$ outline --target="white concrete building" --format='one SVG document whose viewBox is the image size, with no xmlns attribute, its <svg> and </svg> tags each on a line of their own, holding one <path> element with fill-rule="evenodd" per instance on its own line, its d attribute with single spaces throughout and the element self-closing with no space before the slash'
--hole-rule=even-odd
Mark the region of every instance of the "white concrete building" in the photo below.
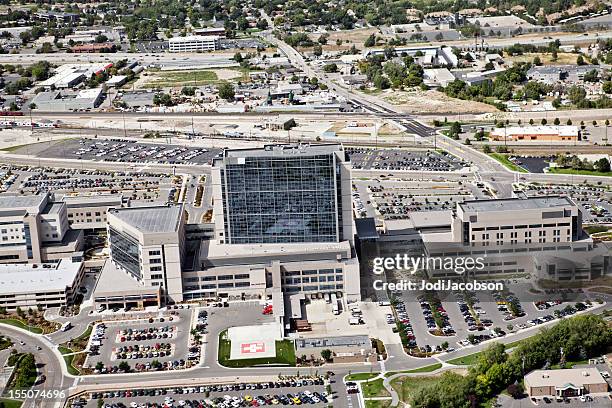
<svg viewBox="0 0 612 408">
<path fill-rule="evenodd" d="M 179 37 L 174 37 L 169 40 L 169 52 L 189 52 L 212 51 L 218 50 L 220 47 L 220 36 L 211 36 L 191 35 L 193 36 Z"/>
<path fill-rule="evenodd" d="M 69 259 L 62 259 L 56 263 L 32 264 L 0 264 L 0 306 L 12 311 L 18 307 L 24 310 L 30 309 L 67 306 L 74 302 L 84 275 L 83 262 L 74 262 Z"/>
</svg>

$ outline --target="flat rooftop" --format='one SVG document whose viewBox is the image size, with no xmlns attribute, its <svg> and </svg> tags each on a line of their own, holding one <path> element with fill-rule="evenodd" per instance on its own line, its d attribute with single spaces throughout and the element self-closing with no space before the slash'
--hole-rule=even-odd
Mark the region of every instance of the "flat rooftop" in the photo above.
<svg viewBox="0 0 612 408">
<path fill-rule="evenodd" d="M 177 232 L 183 212 L 183 207 L 181 203 L 176 205 L 152 206 L 129 208 L 122 208 L 112 209 L 108 212 L 131 226 L 144 233 L 152 233 Z"/>
<path fill-rule="evenodd" d="M 47 200 L 47 194 L 40 194 L 38 195 L 30 195 L 18 196 L 4 195 L 0 196 L 0 216 L 5 215 L 15 215 L 30 211 L 37 211 L 45 200 Z"/>
<path fill-rule="evenodd" d="M 597 369 L 592 367 L 585 368 L 566 369 L 552 370 L 536 370 L 526 375 L 525 380 L 526 385 L 533 387 L 554 386 L 559 387 L 563 387 L 568 384 L 572 384 L 575 386 L 580 386 L 586 384 L 601 384 L 606 382 Z"/>
<path fill-rule="evenodd" d="M 82 266 L 82 262 L 73 262 L 68 259 L 61 259 L 59 263 L 47 264 L 0 264 L 0 295 L 13 295 L 21 293 L 64 291 L 68 287 L 72 286 Z"/>
<path fill-rule="evenodd" d="M 101 272 L 94 291 L 94 297 L 101 297 L 148 293 L 159 291 L 159 288 L 144 285 L 128 275 L 125 271 L 121 270 L 117 265 L 110 260 L 106 260 Z"/>
<path fill-rule="evenodd" d="M 307 156 L 321 155 L 330 154 L 336 152 L 343 152 L 342 144 L 332 143 L 326 144 L 283 144 L 267 145 L 262 148 L 230 149 L 224 150 L 223 157 L 232 158 L 267 157 L 284 157 Z"/>
<path fill-rule="evenodd" d="M 297 347 L 298 349 L 305 348 L 315 348 L 338 347 L 354 347 L 371 348 L 371 343 L 369 337 L 366 335 L 360 335 L 356 336 L 344 336 L 336 337 L 314 338 L 301 338 L 296 341 Z"/>
<path fill-rule="evenodd" d="M 549 209 L 559 207 L 576 206 L 569 198 L 562 196 L 549 196 L 547 197 L 531 197 L 524 199 L 517 198 L 490 200 L 483 200 L 465 201 L 458 204 L 464 211 L 475 212 L 505 211 L 520 210 Z"/>
<path fill-rule="evenodd" d="M 121 206 L 122 202 L 122 195 L 104 194 L 94 195 L 63 196 L 62 199 L 66 204 L 68 208 L 72 208 L 84 206 Z"/>
</svg>

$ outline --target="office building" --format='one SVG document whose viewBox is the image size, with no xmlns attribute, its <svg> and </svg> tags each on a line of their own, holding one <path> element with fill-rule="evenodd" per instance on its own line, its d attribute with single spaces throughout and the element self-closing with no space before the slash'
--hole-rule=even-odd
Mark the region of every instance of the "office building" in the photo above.
<svg viewBox="0 0 612 408">
<path fill-rule="evenodd" d="M 566 398 L 567 397 L 576 397 L 587 394 L 603 394 L 608 392 L 608 385 L 606 381 L 595 367 L 587 367 L 585 368 L 549 370 L 536 370 L 528 374 L 524 378 L 525 390 L 530 397 L 538 397 L 542 396 Z"/>
<path fill-rule="evenodd" d="M 258 149 L 228 150 L 214 163 L 213 176 L 214 225 L 184 225 L 184 211 L 181 205 L 155 207 L 110 209 L 107 216 L 111 257 L 105 266 L 94 295 L 95 303 L 109 305 L 140 305 L 158 301 L 164 303 L 208 299 L 272 299 L 276 315 L 281 319 L 284 308 L 283 295 L 319 297 L 327 293 L 343 294 L 349 303 L 360 299 L 359 263 L 352 245 L 353 227 L 350 190 L 350 168 L 341 145 L 268 146 Z M 113 293 L 113 282 L 121 280 L 121 294 Z"/>
<path fill-rule="evenodd" d="M 421 233 L 425 254 L 431 257 L 484 257 L 484 269 L 474 270 L 468 274 L 482 278 L 504 274 L 530 273 L 539 278 L 557 281 L 587 281 L 610 274 L 612 270 L 612 258 L 606 246 L 595 244 L 582 229 L 582 215 L 578 206 L 565 196 L 545 196 L 520 198 L 466 201 L 457 204 L 456 211 L 449 214 L 450 231 L 439 230 Z M 430 267 L 428 272 L 432 277 L 448 278 L 459 277 L 456 271 Z"/>
<path fill-rule="evenodd" d="M 169 52 L 190 52 L 213 51 L 220 49 L 220 36 L 213 36 L 191 35 L 193 36 L 179 37 L 174 37 L 169 40 Z"/>
<path fill-rule="evenodd" d="M 83 232 L 69 229 L 66 204 L 62 202 L 54 202 L 50 193 L 27 196 L 0 196 L 0 263 L 38 263 L 81 256 Z"/>
<path fill-rule="evenodd" d="M 173 205 L 127 208 L 114 208 L 109 210 L 107 215 L 108 225 L 108 240 L 110 252 L 110 261 L 116 268 L 129 276 L 134 282 L 134 287 L 143 286 L 147 287 L 160 288 L 167 301 L 173 302 L 182 301 L 182 294 L 181 263 L 184 257 L 185 243 L 185 234 L 184 230 L 185 214 L 183 205 Z M 101 281 L 114 278 L 107 276 L 103 272 L 113 272 L 108 270 L 109 266 L 103 269 Z"/>
<path fill-rule="evenodd" d="M 73 304 L 84 276 L 84 266 L 82 262 L 68 259 L 62 259 L 55 263 L 33 264 L 0 264 L 0 306 L 12 311 L 18 307 L 24 310 L 30 309 L 67 306 Z"/>
<path fill-rule="evenodd" d="M 337 144 L 318 145 L 271 145 L 258 149 L 225 150 L 222 157 L 213 162 L 213 196 L 222 198 L 215 201 L 215 220 L 219 242 L 229 244 L 336 242 L 353 239 L 350 168 L 341 145 Z"/>
</svg>

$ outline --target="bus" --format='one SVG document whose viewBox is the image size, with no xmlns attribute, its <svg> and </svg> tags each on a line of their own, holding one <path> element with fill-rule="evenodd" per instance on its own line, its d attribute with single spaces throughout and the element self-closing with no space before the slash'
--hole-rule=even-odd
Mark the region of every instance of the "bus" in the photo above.
<svg viewBox="0 0 612 408">
<path fill-rule="evenodd" d="M 332 306 L 333 314 L 336 315 L 340 314 L 337 297 L 335 293 L 332 293 L 331 296 L 331 302 Z"/>
</svg>

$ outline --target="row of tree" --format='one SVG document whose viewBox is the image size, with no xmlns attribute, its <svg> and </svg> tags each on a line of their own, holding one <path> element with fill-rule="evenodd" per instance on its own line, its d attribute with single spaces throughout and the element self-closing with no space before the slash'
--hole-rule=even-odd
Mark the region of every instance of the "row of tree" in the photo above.
<svg viewBox="0 0 612 408">
<path fill-rule="evenodd" d="M 474 407 L 488 400 L 516 382 L 521 381 L 524 375 L 533 370 L 557 364 L 564 366 L 567 361 L 576 361 L 603 354 L 612 344 L 612 333 L 601 316 L 585 315 L 569 319 L 565 319 L 549 329 L 542 329 L 538 335 L 522 341 L 509 355 L 502 343 L 495 343 L 484 350 L 465 376 L 449 372 L 442 375 L 439 380 L 419 388 L 412 393 L 409 403 L 414 408 L 467 408 Z"/>
</svg>

